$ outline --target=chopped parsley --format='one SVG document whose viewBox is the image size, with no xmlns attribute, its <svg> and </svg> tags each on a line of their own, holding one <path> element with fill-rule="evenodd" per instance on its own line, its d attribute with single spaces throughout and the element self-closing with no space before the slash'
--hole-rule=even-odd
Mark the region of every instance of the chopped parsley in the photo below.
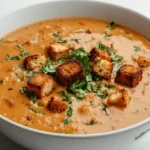
<svg viewBox="0 0 150 150">
<path fill-rule="evenodd" d="M 120 63 L 123 59 L 123 57 L 115 54 L 115 51 L 113 50 L 108 49 L 108 47 L 100 43 L 97 43 L 96 46 L 96 48 L 106 51 L 110 54 L 113 61 L 113 64 L 118 63 Z"/>
<path fill-rule="evenodd" d="M 56 72 L 56 68 L 53 61 L 49 58 L 48 58 L 45 64 L 46 65 L 42 67 L 41 71 L 46 74 L 54 74 Z"/>
<path fill-rule="evenodd" d="M 72 103 L 71 96 L 73 95 L 68 92 L 66 92 L 62 90 L 63 91 L 59 91 L 59 95 L 60 94 L 63 96 L 65 97 L 61 100 L 68 102 L 66 103 L 70 104 Z"/>
<path fill-rule="evenodd" d="M 56 38 L 55 41 L 56 43 L 60 43 L 63 44 L 67 43 L 67 40 L 61 40 L 63 39 Z"/>
<path fill-rule="evenodd" d="M 65 125 L 68 125 L 70 120 L 68 119 L 70 118 L 65 118 L 63 121 L 64 126 Z"/>
<path fill-rule="evenodd" d="M 59 65 L 60 64 L 64 63 L 66 59 L 64 58 L 59 58 L 58 61 Z"/>
<path fill-rule="evenodd" d="M 104 83 L 106 84 L 105 85 L 103 85 L 109 89 L 117 87 L 115 85 L 115 84 Z"/>
<path fill-rule="evenodd" d="M 70 40 L 77 42 L 75 43 L 79 43 L 79 40 L 77 39 L 72 39 Z"/>
<path fill-rule="evenodd" d="M 20 66 L 20 68 L 22 71 L 26 70 L 25 66 Z"/>
<path fill-rule="evenodd" d="M 112 35 L 106 32 L 104 32 L 105 37 L 110 37 Z"/>
<path fill-rule="evenodd" d="M 37 94 L 34 92 L 27 92 L 27 95 L 30 100 L 34 103 L 36 102 L 37 98 Z"/>
<path fill-rule="evenodd" d="M 38 102 L 37 105 L 40 106 L 44 106 L 44 104 L 40 102 Z"/>
<path fill-rule="evenodd" d="M 2 38 L 1 40 L 0 38 L 0 44 L 4 43 L 3 42 Z"/>
<path fill-rule="evenodd" d="M 7 54 L 5 58 L 7 59 L 5 60 L 20 60 L 20 57 L 18 56 L 11 56 Z"/>
<path fill-rule="evenodd" d="M 53 36 L 58 37 L 59 36 L 59 32 L 55 32 L 54 31 Z"/>
<path fill-rule="evenodd" d="M 141 51 L 141 48 L 137 46 L 134 46 L 134 51 L 137 52 Z"/>
<path fill-rule="evenodd" d="M 25 57 L 29 55 L 29 52 L 24 51 L 23 49 L 20 54 L 20 56 Z"/>
<path fill-rule="evenodd" d="M 20 76 L 16 73 L 14 73 L 14 77 L 17 78 Z"/>
<path fill-rule="evenodd" d="M 17 44 L 17 47 L 21 49 L 22 48 L 22 44 Z"/>
<path fill-rule="evenodd" d="M 67 114 L 70 118 L 72 116 L 72 112 L 73 112 L 72 106 L 69 106 L 69 109 L 67 110 Z"/>
<path fill-rule="evenodd" d="M 97 122 L 93 120 L 89 121 L 88 121 L 84 124 L 89 125 L 93 125 L 97 124 Z"/>
<path fill-rule="evenodd" d="M 42 112 L 38 110 L 37 110 L 30 106 L 31 107 L 29 107 L 32 112 L 42 114 Z"/>
<path fill-rule="evenodd" d="M 105 111 L 106 115 L 109 115 L 107 111 L 107 107 L 102 103 L 100 105 L 100 109 L 104 111 Z"/>
<path fill-rule="evenodd" d="M 99 90 L 96 95 L 103 99 L 107 98 L 108 94 L 107 90 L 102 91 L 102 92 Z"/>
<path fill-rule="evenodd" d="M 20 88 L 20 93 L 22 94 L 26 94 L 27 92 L 27 87 L 24 86 Z"/>
<path fill-rule="evenodd" d="M 111 30 L 115 29 L 116 25 L 115 26 L 115 22 L 111 22 L 108 26 L 107 24 L 107 29 Z"/>
<path fill-rule="evenodd" d="M 24 73 L 24 77 L 30 77 L 35 73 L 32 71 L 28 71 L 30 72 L 26 72 Z"/>
</svg>

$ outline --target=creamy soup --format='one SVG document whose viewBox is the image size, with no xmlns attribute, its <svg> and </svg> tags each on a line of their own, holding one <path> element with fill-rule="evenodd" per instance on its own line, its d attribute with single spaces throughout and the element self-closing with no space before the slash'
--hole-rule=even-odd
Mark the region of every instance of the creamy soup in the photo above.
<svg viewBox="0 0 150 150">
<path fill-rule="evenodd" d="M 81 18 L 72 18 L 64 19 L 60 19 L 48 20 L 29 25 L 12 32 L 5 36 L 0 41 L 0 114 L 18 123 L 31 128 L 52 132 L 71 134 L 85 134 L 106 132 L 130 126 L 150 117 L 150 87 L 149 83 L 150 75 L 150 69 L 148 66 L 140 68 L 137 62 L 138 57 L 141 56 L 148 59 L 150 58 L 150 44 L 144 37 L 124 27 L 115 24 L 100 20 Z M 70 47 L 71 51 L 75 51 L 82 48 L 88 55 L 94 47 L 99 46 L 99 49 L 104 50 L 108 48 L 115 52 L 117 59 L 112 62 L 113 68 L 111 76 L 111 79 L 106 79 L 97 75 L 98 79 L 97 81 L 90 81 L 87 87 L 76 89 L 75 93 L 67 93 L 67 88 L 60 83 L 55 76 L 55 68 L 66 61 L 66 58 L 61 58 L 56 61 L 51 62 L 50 64 L 52 71 L 47 74 L 52 75 L 54 84 L 51 93 L 39 99 L 36 94 L 26 94 L 28 85 L 27 84 L 28 80 L 37 72 L 42 70 L 28 70 L 24 64 L 24 59 L 29 56 L 38 53 L 43 54 L 47 60 L 49 56 L 48 49 L 50 43 L 57 43 L 67 45 Z M 143 71 L 142 79 L 135 87 L 127 86 L 126 85 L 114 82 L 115 75 L 118 67 L 124 64 L 128 64 L 133 65 L 139 68 Z M 107 100 L 112 93 L 117 91 L 120 89 L 125 89 L 128 93 L 130 101 L 124 108 L 117 105 L 106 105 Z M 56 97 L 61 101 L 65 102 L 68 106 L 64 111 L 58 112 L 54 112 L 48 109 L 48 103 L 51 97 Z M 94 92 L 93 88 L 98 82 L 101 87 Z M 65 98 L 64 91 L 69 98 Z M 78 79 L 79 83 L 83 79 Z M 70 99 L 71 102 L 66 102 Z M 85 74 L 85 77 L 88 78 Z"/>
</svg>

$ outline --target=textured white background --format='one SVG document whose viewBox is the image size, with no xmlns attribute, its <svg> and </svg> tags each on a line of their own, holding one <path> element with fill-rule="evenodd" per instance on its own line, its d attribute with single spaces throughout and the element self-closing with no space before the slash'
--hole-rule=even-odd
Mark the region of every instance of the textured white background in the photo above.
<svg viewBox="0 0 150 150">
<path fill-rule="evenodd" d="M 101 0 L 109 3 L 113 3 L 119 5 L 130 8 L 143 14 L 150 18 L 150 0 Z M 49 0 L 0 0 L 0 15 L 4 14 L 13 10 L 17 8 L 24 7 L 22 6 L 28 5 L 33 3 L 37 3 L 47 1 Z M 140 139 L 136 141 L 130 145 L 130 149 L 128 147 L 128 150 L 146 150 L 150 150 L 150 132 L 149 132 Z M 0 133 L 0 150 L 26 150 L 26 149 L 14 143 L 8 139 Z M 121 150 L 126 150 L 126 148 L 122 148 Z"/>
</svg>

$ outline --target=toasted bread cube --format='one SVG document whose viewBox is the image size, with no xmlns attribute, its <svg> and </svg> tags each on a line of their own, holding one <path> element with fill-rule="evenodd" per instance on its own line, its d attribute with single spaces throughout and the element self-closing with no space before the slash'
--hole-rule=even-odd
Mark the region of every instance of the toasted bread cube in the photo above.
<svg viewBox="0 0 150 150">
<path fill-rule="evenodd" d="M 55 97 L 51 97 L 50 101 L 48 103 L 47 108 L 51 111 L 56 113 L 60 113 L 66 110 L 68 107 L 67 103 L 62 101 Z"/>
<path fill-rule="evenodd" d="M 90 61 L 94 62 L 92 61 L 94 61 L 96 57 L 100 57 L 100 58 L 111 62 L 112 60 L 111 56 L 110 55 L 107 51 L 105 51 L 98 49 L 94 48 L 91 52 L 91 56 Z"/>
<path fill-rule="evenodd" d="M 145 68 L 150 66 L 150 59 L 146 57 L 142 56 L 139 56 L 137 60 L 138 66 L 142 68 Z"/>
<path fill-rule="evenodd" d="M 133 87 L 137 86 L 142 79 L 142 70 L 139 68 L 135 66 L 131 65 L 128 65 L 126 64 L 122 66 L 117 72 L 117 74 L 115 78 L 115 82 L 121 83 L 125 85 L 127 85 Z"/>
<path fill-rule="evenodd" d="M 49 75 L 48 75 L 41 73 L 36 73 L 28 80 L 27 85 L 28 83 L 28 91 L 31 92 L 35 92 L 39 98 L 42 98 L 48 95 L 49 95 L 53 88 L 53 78 Z"/>
<path fill-rule="evenodd" d="M 111 78 L 111 75 L 113 67 L 112 63 L 106 60 L 104 60 L 99 57 L 97 57 L 94 61 L 92 67 L 92 71 L 96 74 L 102 77 L 107 79 Z"/>
<path fill-rule="evenodd" d="M 38 70 L 42 68 L 42 65 L 43 67 L 46 61 L 46 59 L 44 55 L 39 54 L 35 54 L 30 56 L 29 56 L 25 58 L 24 63 L 25 67 L 29 70 Z"/>
<path fill-rule="evenodd" d="M 128 90 L 122 89 L 118 91 L 113 93 L 108 97 L 107 104 L 108 105 L 118 106 L 125 107 L 129 104 L 130 100 L 130 98 L 127 91 Z"/>
<path fill-rule="evenodd" d="M 68 56 L 68 51 L 69 53 L 70 48 L 67 44 L 55 43 L 50 43 L 50 44 L 48 48 L 48 52 L 50 56 L 51 59 L 54 60 L 58 60 L 58 59 L 63 57 L 63 58 Z"/>
<path fill-rule="evenodd" d="M 56 76 L 58 81 L 63 85 L 67 86 L 80 79 L 84 77 L 84 70 L 83 66 L 76 60 L 72 59 L 60 65 L 56 68 Z"/>
</svg>

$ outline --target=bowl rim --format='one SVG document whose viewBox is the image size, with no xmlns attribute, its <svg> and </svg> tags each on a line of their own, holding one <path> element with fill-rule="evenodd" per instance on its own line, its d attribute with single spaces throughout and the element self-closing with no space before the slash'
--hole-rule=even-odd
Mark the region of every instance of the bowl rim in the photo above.
<svg viewBox="0 0 150 150">
<path fill-rule="evenodd" d="M 127 127 L 112 131 L 101 133 L 83 134 L 67 134 L 61 133 L 49 132 L 32 128 L 25 126 L 9 119 L 0 114 L 0 119 L 3 121 L 7 122 L 9 124 L 29 132 L 32 132 L 36 134 L 42 134 L 40 135 L 50 136 L 70 138 L 88 138 L 110 136 L 117 134 L 118 134 L 132 130 L 140 127 L 148 123 L 150 123 L 150 117 L 137 123 Z M 47 1 L 41 2 L 29 4 L 25 6 L 23 6 L 19 8 L 12 10 L 4 14 L 0 15 L 0 19 L 12 13 L 19 11 L 23 9 L 25 9 L 29 7 L 33 7 L 38 5 L 50 3 L 74 3 L 72 2 L 79 3 L 83 3 L 88 2 L 89 4 L 91 3 L 104 4 L 114 7 L 123 9 L 129 11 L 134 14 L 138 14 L 137 15 L 142 17 L 150 21 L 150 18 L 136 11 L 129 8 L 107 2 L 96 0 L 79 0 L 75 1 L 71 0 L 60 0 L 50 1 L 51 0 Z"/>
</svg>

